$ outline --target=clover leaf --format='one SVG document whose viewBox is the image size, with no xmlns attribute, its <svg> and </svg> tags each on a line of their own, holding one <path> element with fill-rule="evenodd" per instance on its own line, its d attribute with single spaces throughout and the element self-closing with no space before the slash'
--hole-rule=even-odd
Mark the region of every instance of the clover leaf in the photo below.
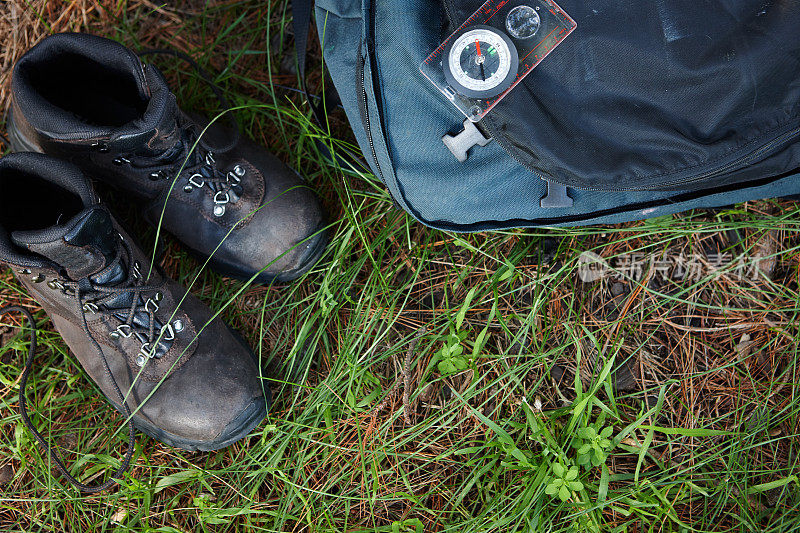
<svg viewBox="0 0 800 533">
<path fill-rule="evenodd" d="M 552 468 L 553 472 L 553 476 L 550 480 L 545 490 L 546 494 L 553 496 L 557 495 L 561 501 L 566 502 L 570 497 L 572 492 L 583 490 L 584 486 L 582 482 L 577 479 L 579 472 L 578 466 L 573 466 L 568 469 L 560 463 L 554 463 Z"/>
</svg>

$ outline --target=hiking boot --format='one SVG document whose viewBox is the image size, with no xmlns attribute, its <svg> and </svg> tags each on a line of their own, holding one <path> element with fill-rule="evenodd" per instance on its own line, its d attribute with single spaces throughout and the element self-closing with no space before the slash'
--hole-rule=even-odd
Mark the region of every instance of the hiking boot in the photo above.
<svg viewBox="0 0 800 533">
<path fill-rule="evenodd" d="M 99 202 L 87 178 L 73 165 L 36 153 L 17 153 L 0 160 L 0 264 L 9 265 L 31 296 L 42 306 L 77 359 L 111 404 L 126 415 L 133 413 L 132 421 L 139 430 L 169 445 L 188 450 L 216 450 L 245 437 L 265 416 L 270 396 L 268 387 L 261 382 L 254 355 L 241 337 L 213 315 L 203 303 L 156 268 L 149 274 L 149 259 Z"/>
<path fill-rule="evenodd" d="M 141 205 L 147 221 L 165 228 L 202 260 L 211 257 L 210 266 L 226 276 L 263 283 L 289 281 L 307 272 L 322 255 L 326 241 L 323 229 L 323 215 L 317 198 L 300 176 L 259 145 L 239 137 L 238 128 L 232 129 L 216 121 L 204 132 L 205 122 L 182 112 L 161 73 L 154 66 L 142 63 L 133 51 L 114 41 L 87 34 L 66 33 L 49 36 L 26 53 L 13 68 L 12 105 L 7 127 L 14 151 L 38 151 L 71 161 L 91 177 L 126 192 Z"/>
</svg>

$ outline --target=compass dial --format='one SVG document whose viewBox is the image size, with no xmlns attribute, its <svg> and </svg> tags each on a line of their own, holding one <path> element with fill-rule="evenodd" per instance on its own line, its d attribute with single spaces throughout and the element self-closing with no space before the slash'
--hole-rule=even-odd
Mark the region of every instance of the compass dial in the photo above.
<svg viewBox="0 0 800 533">
<path fill-rule="evenodd" d="M 490 98 L 501 93 L 511 85 L 516 76 L 519 61 L 516 49 L 508 36 L 494 28 L 487 26 L 472 26 L 452 41 L 445 53 L 443 64 L 446 79 L 453 89 L 460 94 L 473 98 Z"/>
</svg>

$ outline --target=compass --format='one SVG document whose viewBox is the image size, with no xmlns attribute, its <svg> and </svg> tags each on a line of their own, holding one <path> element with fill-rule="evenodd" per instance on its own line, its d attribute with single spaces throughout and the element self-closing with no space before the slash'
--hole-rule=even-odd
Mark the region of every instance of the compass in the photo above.
<svg viewBox="0 0 800 533">
<path fill-rule="evenodd" d="M 510 37 L 494 27 L 482 25 L 473 25 L 456 35 L 444 52 L 442 64 L 446 80 L 453 90 L 462 95 L 470 98 L 487 99 L 499 95 L 511 86 L 516 78 L 519 64 L 519 55 Z"/>
<path fill-rule="evenodd" d="M 478 9 L 424 59 L 419 68 L 421 73 L 443 96 L 472 122 L 479 122 L 499 103 L 576 28 L 576 23 L 552 0 L 487 0 Z M 559 68 L 556 62 L 551 68 Z"/>
</svg>

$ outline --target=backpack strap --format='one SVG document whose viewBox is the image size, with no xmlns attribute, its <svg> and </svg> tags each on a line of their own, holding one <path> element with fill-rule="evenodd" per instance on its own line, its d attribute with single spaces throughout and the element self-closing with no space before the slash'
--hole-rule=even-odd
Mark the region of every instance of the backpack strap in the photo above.
<svg viewBox="0 0 800 533">
<path fill-rule="evenodd" d="M 315 104 L 313 99 L 308 91 L 305 72 L 306 68 L 306 60 L 310 23 L 315 0 L 292 0 L 291 6 L 293 22 L 298 73 L 300 80 L 301 89 L 307 100 L 312 110 L 313 116 L 320 127 L 322 127 L 327 123 L 325 109 L 326 102 L 318 97 L 319 103 Z"/>
<path fill-rule="evenodd" d="M 322 96 L 309 94 L 306 81 L 306 60 L 311 18 L 315 0 L 292 0 L 291 6 L 293 21 L 293 25 L 298 73 L 302 92 L 311 108 L 313 117 L 318 126 L 324 131 L 328 130 L 326 109 L 338 107 L 342 102 L 333 84 L 329 84 Z M 329 147 L 319 137 L 313 140 L 321 154 L 330 162 L 336 161 L 342 168 L 351 168 L 352 165 L 337 154 L 332 154 Z M 354 160 L 360 162 L 366 169 L 369 165 L 363 157 L 343 147 L 338 148 Z"/>
</svg>

